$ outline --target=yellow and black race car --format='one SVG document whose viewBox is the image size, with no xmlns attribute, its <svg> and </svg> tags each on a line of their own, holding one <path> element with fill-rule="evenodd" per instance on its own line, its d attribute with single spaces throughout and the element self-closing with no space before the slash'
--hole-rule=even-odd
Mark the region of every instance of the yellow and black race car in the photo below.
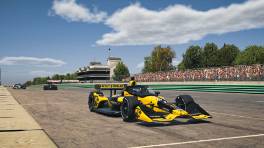
<svg viewBox="0 0 264 148">
<path fill-rule="evenodd" d="M 144 85 L 127 86 L 124 84 L 96 84 L 95 87 L 95 91 L 90 92 L 88 99 L 88 103 L 90 111 L 98 112 L 109 115 L 115 115 L 123 117 L 123 121 L 130 122 L 134 121 L 153 122 L 169 122 L 173 121 L 178 118 L 198 119 L 196 120 L 211 118 L 211 115 L 205 111 L 201 106 L 194 102 L 192 97 L 188 95 L 180 95 L 175 98 L 174 102 L 170 103 L 165 100 L 163 96 L 159 96 L 159 92 L 154 92 Z M 109 90 L 109 97 L 104 95 L 103 90 Z M 119 90 L 119 94 L 117 93 Z"/>
</svg>

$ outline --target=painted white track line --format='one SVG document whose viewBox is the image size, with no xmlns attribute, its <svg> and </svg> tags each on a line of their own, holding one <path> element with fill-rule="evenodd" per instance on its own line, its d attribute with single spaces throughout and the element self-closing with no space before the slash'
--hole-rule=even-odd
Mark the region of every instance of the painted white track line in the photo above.
<svg viewBox="0 0 264 148">
<path fill-rule="evenodd" d="M 208 113 L 219 114 L 229 116 L 243 118 L 252 119 L 256 120 L 260 120 L 264 121 L 264 119 L 262 118 L 246 117 L 248 116 L 245 116 L 237 115 L 230 113 L 231 114 L 224 113 L 214 112 L 210 112 Z"/>
<path fill-rule="evenodd" d="M 19 105 L 26 106 L 39 105 L 47 105 L 60 104 L 64 104 L 62 103 L 55 103 L 57 102 L 53 103 L 52 102 L 48 103 L 40 103 L 26 104 L 21 104 Z"/>
<path fill-rule="evenodd" d="M 264 136 L 264 134 L 256 134 L 254 135 L 247 135 L 243 136 L 227 137 L 222 138 L 208 139 L 203 140 L 189 141 L 184 142 L 170 143 L 165 144 L 149 145 L 144 146 L 130 147 L 131 148 L 144 148 L 159 147 L 171 146 L 176 145 L 190 144 L 197 143 L 207 142 L 218 141 L 226 140 L 239 139 L 246 138 L 259 137 Z"/>
<path fill-rule="evenodd" d="M 264 103 L 264 101 L 255 101 L 259 103 Z"/>
</svg>

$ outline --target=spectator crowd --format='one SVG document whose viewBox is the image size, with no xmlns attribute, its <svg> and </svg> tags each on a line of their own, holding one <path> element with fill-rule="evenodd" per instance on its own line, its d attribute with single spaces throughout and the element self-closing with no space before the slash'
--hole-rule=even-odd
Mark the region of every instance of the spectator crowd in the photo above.
<svg viewBox="0 0 264 148">
<path fill-rule="evenodd" d="M 142 82 L 163 81 L 226 81 L 243 81 L 260 80 L 264 80 L 264 65 L 261 65 L 258 64 L 254 65 L 241 65 L 224 67 L 210 68 L 194 69 L 182 71 L 177 70 L 164 72 L 159 72 L 147 73 L 139 74 L 135 75 L 135 79 L 138 81 Z"/>
</svg>

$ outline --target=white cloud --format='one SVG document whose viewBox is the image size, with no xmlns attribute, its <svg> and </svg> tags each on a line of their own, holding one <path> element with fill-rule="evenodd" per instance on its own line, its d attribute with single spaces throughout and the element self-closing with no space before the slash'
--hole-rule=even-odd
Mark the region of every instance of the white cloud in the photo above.
<svg viewBox="0 0 264 148">
<path fill-rule="evenodd" d="M 99 12 L 96 8 L 92 11 L 84 6 L 76 3 L 76 0 L 54 0 L 53 3 L 51 14 L 57 15 L 60 16 L 69 21 L 75 21 L 88 22 L 95 23 L 103 21 L 107 16 L 106 12 L 100 11 Z"/>
<path fill-rule="evenodd" d="M 54 74 L 53 72 L 41 70 L 36 70 L 38 71 L 32 71 L 31 70 L 30 75 L 35 76 L 42 77 L 46 76 L 50 76 Z"/>
<path fill-rule="evenodd" d="M 177 66 L 179 65 L 177 64 L 180 64 L 182 60 L 178 60 L 176 59 L 172 61 L 172 65 Z"/>
<path fill-rule="evenodd" d="M 137 64 L 136 68 L 138 69 L 142 69 L 144 66 L 144 62 L 140 62 L 142 63 Z"/>
<path fill-rule="evenodd" d="M 5 57 L 0 60 L 0 65 L 30 65 L 41 66 L 54 67 L 58 67 L 63 65 L 66 64 L 64 61 L 48 58 L 44 58 L 30 57 L 25 57 L 21 56 L 19 57 Z"/>
<path fill-rule="evenodd" d="M 150 10 L 143 7 L 138 4 L 131 5 L 116 12 L 106 20 L 105 24 L 112 28 L 113 32 L 104 34 L 101 39 L 97 41 L 97 45 L 134 45 L 157 44 L 180 44 L 201 39 L 207 35 L 212 34 L 220 34 L 256 28 L 260 28 L 264 27 L 264 0 L 251 0 L 240 4 L 233 4 L 227 7 L 222 7 L 205 11 L 199 11 L 183 5 L 173 5 L 159 11 Z"/>
</svg>

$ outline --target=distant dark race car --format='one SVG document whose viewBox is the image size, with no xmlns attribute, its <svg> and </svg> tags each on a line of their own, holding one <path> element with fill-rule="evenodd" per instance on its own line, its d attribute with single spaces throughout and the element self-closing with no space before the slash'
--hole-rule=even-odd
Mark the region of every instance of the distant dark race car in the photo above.
<svg viewBox="0 0 264 148">
<path fill-rule="evenodd" d="M 53 83 L 47 83 L 49 84 L 45 84 L 43 87 L 43 90 L 58 90 L 58 89 L 57 85 L 51 84 Z"/>
<path fill-rule="evenodd" d="M 13 85 L 13 87 L 11 88 L 16 89 L 26 89 L 26 85 L 25 84 L 21 84 L 20 83 Z"/>
</svg>

